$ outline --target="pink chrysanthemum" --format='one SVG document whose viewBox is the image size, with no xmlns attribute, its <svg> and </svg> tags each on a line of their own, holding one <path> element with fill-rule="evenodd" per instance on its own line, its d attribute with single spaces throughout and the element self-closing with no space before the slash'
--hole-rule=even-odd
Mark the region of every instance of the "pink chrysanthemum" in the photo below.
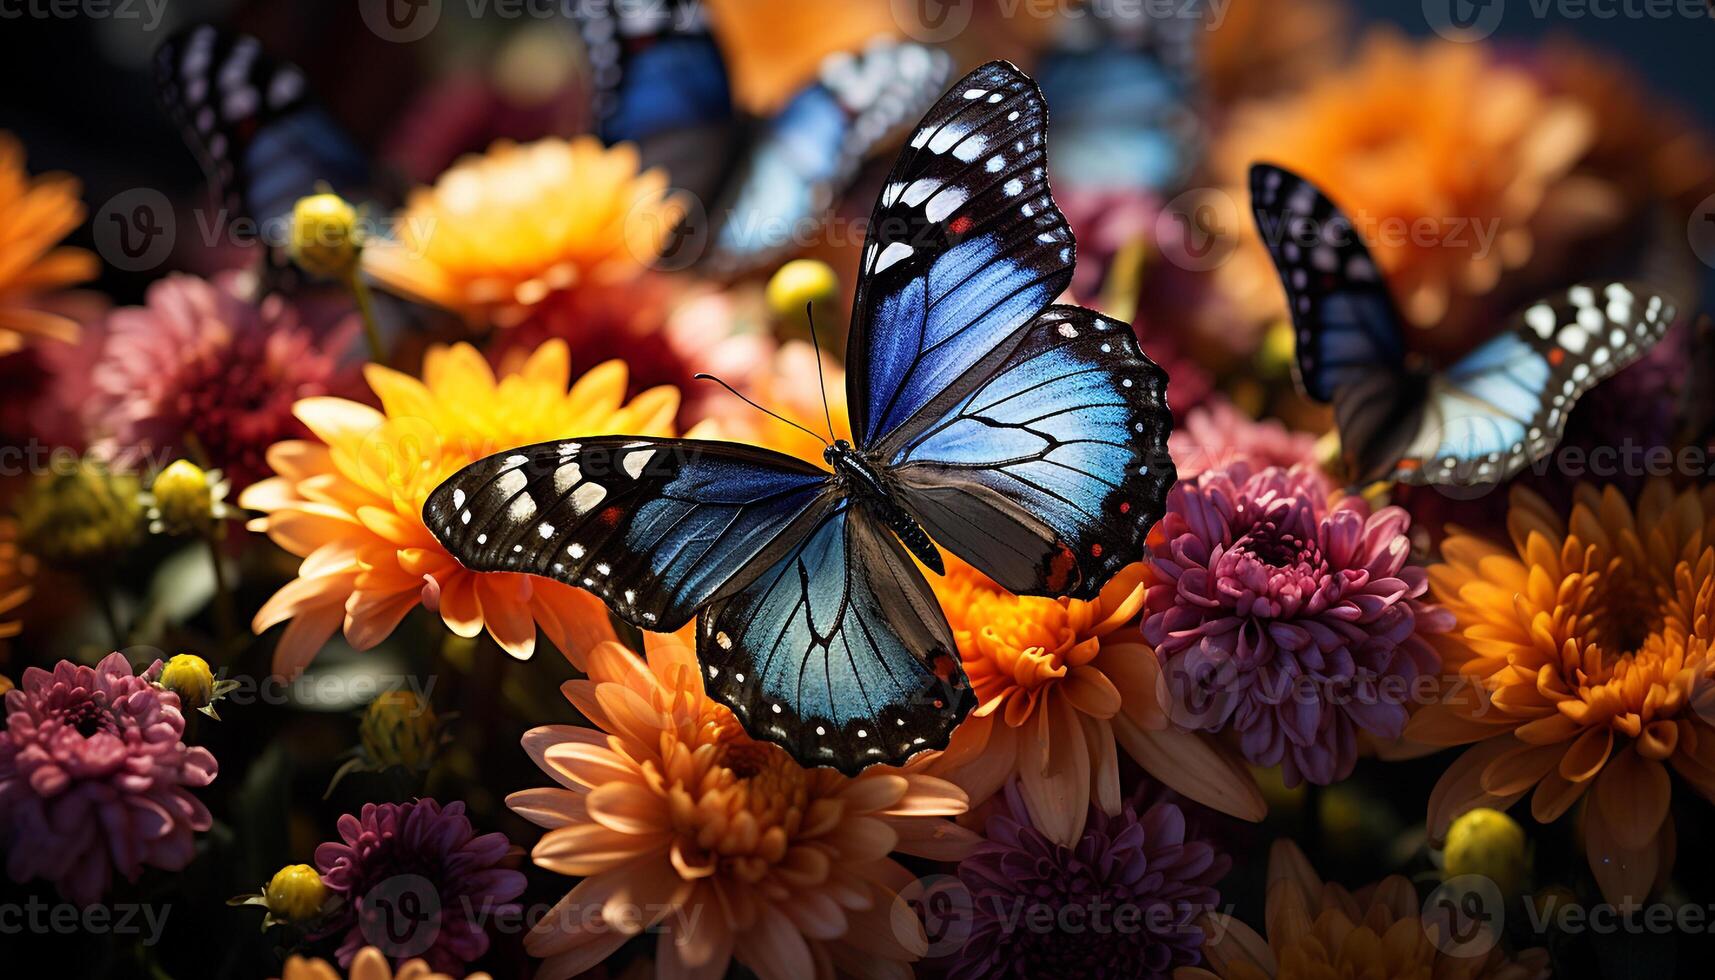
<svg viewBox="0 0 1715 980">
<path fill-rule="evenodd" d="M 502 867 L 511 846 L 503 833 L 476 835 L 460 801 L 445 805 L 428 799 L 402 804 L 366 804 L 359 815 L 343 814 L 337 824 L 341 840 L 320 844 L 314 858 L 326 887 L 346 900 L 326 931 L 344 936 L 336 957 L 347 967 L 365 946 L 377 945 L 397 963 L 419 957 L 434 971 L 463 977 L 469 963 L 486 953 L 490 943 L 481 923 L 513 916 L 526 881 L 520 872 Z"/>
<path fill-rule="evenodd" d="M 1435 674 L 1440 660 L 1421 634 L 1450 629 L 1448 613 L 1421 600 L 1428 583 L 1423 568 L 1407 566 L 1409 515 L 1395 506 L 1372 513 L 1363 499 L 1349 496 L 1330 505 L 1326 482 L 1308 467 L 1255 469 L 1243 462 L 1176 485 L 1154 537 L 1153 584 L 1146 593 L 1144 633 L 1161 659 L 1171 711 L 1181 724 L 1210 731 L 1234 729 L 1245 756 L 1260 766 L 1282 765 L 1286 784 L 1334 782 L 1351 774 L 1360 731 L 1385 740 L 1401 736 L 1418 678 Z"/>
<path fill-rule="evenodd" d="M 241 296 L 239 276 L 229 274 L 211 281 L 185 275 L 172 275 L 150 286 L 144 306 L 120 309 L 109 315 L 107 339 L 94 369 L 93 421 L 121 453 L 181 453 L 193 447 L 241 488 L 271 474 L 264 457 L 269 445 L 308 434 L 291 410 L 298 399 L 329 393 L 335 387 L 336 357 L 355 335 L 356 320 L 346 321 L 320 343 L 295 310 L 276 294 L 256 304 Z"/>
<path fill-rule="evenodd" d="M 1169 450 L 1181 480 L 1187 480 L 1209 470 L 1225 468 L 1241 461 L 1257 467 L 1270 466 L 1291 467 L 1300 464 L 1316 466 L 1315 436 L 1289 430 L 1277 419 L 1253 420 L 1225 399 L 1216 397 L 1177 417 L 1181 423 L 1169 437 Z"/>
<path fill-rule="evenodd" d="M 112 653 L 93 668 L 61 660 L 51 673 L 36 667 L 24 671 L 21 686 L 5 695 L 6 728 L 0 735 L 0 835 L 10 876 L 20 882 L 36 877 L 50 879 L 67 899 L 84 906 L 97 902 L 110 886 L 114 870 L 134 881 L 146 865 L 172 871 L 184 868 L 194 856 L 194 834 L 211 827 L 211 814 L 187 789 L 209 785 L 217 775 L 217 761 L 206 749 L 183 744 L 184 721 L 178 696 L 154 686 L 160 662 L 137 675 L 122 654 Z"/>
</svg>

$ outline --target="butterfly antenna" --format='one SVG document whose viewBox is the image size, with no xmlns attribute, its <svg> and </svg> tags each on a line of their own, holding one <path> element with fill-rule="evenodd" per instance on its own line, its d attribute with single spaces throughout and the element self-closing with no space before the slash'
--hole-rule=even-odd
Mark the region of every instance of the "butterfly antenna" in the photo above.
<svg viewBox="0 0 1715 980">
<path fill-rule="evenodd" d="M 818 372 L 818 378 L 828 431 L 828 442 L 834 441 L 836 437 L 832 422 L 825 382 L 821 352 L 813 319 L 813 303 L 806 303 L 806 318 L 809 324 L 813 347 L 816 357 L 816 364 Z"/>
<path fill-rule="evenodd" d="M 826 440 L 820 435 L 800 424 L 784 417 L 762 406 L 739 392 L 724 380 L 706 373 L 697 373 L 693 377 L 698 380 L 712 381 L 725 389 L 730 393 L 755 409 L 784 423 L 790 425 L 827 444 Z"/>
</svg>

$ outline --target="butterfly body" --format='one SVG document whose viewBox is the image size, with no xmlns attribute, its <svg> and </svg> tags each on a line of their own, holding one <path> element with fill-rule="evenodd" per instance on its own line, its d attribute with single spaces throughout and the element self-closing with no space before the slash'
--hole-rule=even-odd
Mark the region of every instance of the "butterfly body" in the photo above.
<svg viewBox="0 0 1715 980">
<path fill-rule="evenodd" d="M 1418 485 L 1468 486 L 1499 484 L 1554 450 L 1576 400 L 1593 386 L 1639 358 L 1664 335 L 1676 316 L 1676 303 L 1647 285 L 1614 280 L 1574 285 L 1527 307 L 1495 336 L 1444 368 L 1425 368 L 1407 349 L 1403 324 L 1380 269 L 1349 218 L 1311 182 L 1280 167 L 1258 163 L 1251 168 L 1252 207 L 1258 230 L 1271 254 L 1286 294 L 1296 337 L 1295 376 L 1306 396 L 1334 405 L 1343 450 L 1357 484 L 1386 480 Z"/>
<path fill-rule="evenodd" d="M 802 763 L 850 772 L 944 746 L 975 699 L 950 628 L 917 562 L 940 574 L 944 548 L 1016 594 L 1091 598 L 1121 569 L 1139 560 L 1176 474 L 1167 450 L 1166 373 L 1141 353 L 1129 325 L 1077 307 L 1051 305 L 1072 279 L 1074 240 L 1047 187 L 1045 102 L 1033 82 L 1011 65 L 997 61 L 974 71 L 936 101 L 902 150 L 868 224 L 848 346 L 846 389 L 853 436 L 827 446 L 821 466 L 766 449 L 713 441 L 600 436 L 515 449 L 478 461 L 437 487 L 423 508 L 426 526 L 467 568 L 543 575 L 591 591 L 618 617 L 641 629 L 671 633 L 694 619 L 705 691 L 732 710 L 752 737 L 778 743 Z"/>
</svg>

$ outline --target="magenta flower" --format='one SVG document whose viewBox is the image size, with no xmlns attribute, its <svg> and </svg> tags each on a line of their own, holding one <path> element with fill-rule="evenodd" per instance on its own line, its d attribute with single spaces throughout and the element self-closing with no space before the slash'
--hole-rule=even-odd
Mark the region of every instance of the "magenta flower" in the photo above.
<svg viewBox="0 0 1715 980">
<path fill-rule="evenodd" d="M 35 667 L 24 671 L 22 685 L 5 696 L 6 726 L 0 737 L 0 836 L 12 880 L 49 879 L 69 901 L 88 906 L 100 900 L 111 885 L 114 870 L 134 882 L 145 866 L 182 870 L 194 857 L 195 834 L 211 827 L 211 814 L 187 789 L 209 785 L 217 775 L 218 763 L 206 749 L 183 744 L 184 721 L 178 696 L 151 683 L 162 667 L 158 661 L 138 676 L 121 653 L 112 653 L 93 668 L 61 660 L 51 673 Z"/>
<path fill-rule="evenodd" d="M 1356 761 L 1359 732 L 1391 740 L 1401 736 L 1418 686 L 1439 671 L 1439 658 L 1422 635 L 1451 628 L 1451 615 L 1423 601 L 1428 579 L 1423 568 L 1407 565 L 1409 515 L 1396 506 L 1373 513 L 1361 498 L 1347 497 L 1330 507 L 1326 482 L 1308 467 L 1254 469 L 1242 462 L 1174 486 L 1161 524 L 1145 604 L 1144 634 L 1161 660 L 1169 713 L 1183 727 L 1214 731 L 1234 729 L 1245 757 L 1259 766 L 1281 765 L 1286 784 L 1334 782 L 1349 775 Z"/>
<path fill-rule="evenodd" d="M 1139 814 L 1130 803 L 1112 816 L 1093 806 L 1082 836 L 1074 848 L 1057 844 L 1032 825 L 1015 782 L 985 826 L 986 841 L 959 865 L 958 877 L 969 893 L 971 930 L 948 971 L 952 980 L 1054 977 L 1166 979 L 1174 969 L 1199 963 L 1204 935 L 1197 921 L 1220 900 L 1215 886 L 1230 868 L 1230 858 L 1187 830 L 1186 814 L 1174 803 L 1157 803 Z"/>
<path fill-rule="evenodd" d="M 400 804 L 366 804 L 358 816 L 346 814 L 337 821 L 341 840 L 320 844 L 314 858 L 325 885 L 346 900 L 324 934 L 344 934 L 336 957 L 346 967 L 363 947 L 376 946 L 397 963 L 421 957 L 435 971 L 463 977 L 469 963 L 486 953 L 490 942 L 483 923 L 518 915 L 519 907 L 513 901 L 525 888 L 525 877 L 500 865 L 509 859 L 510 844 L 501 832 L 476 836 L 461 801 L 442 806 L 432 799 Z"/>
<path fill-rule="evenodd" d="M 176 273 L 151 285 L 144 306 L 118 309 L 109 316 L 105 343 L 93 370 L 95 393 L 90 409 L 92 426 L 107 437 L 119 458 L 158 464 L 194 448 L 241 488 L 273 473 L 263 457 L 272 444 L 307 434 L 291 410 L 298 399 L 337 392 L 342 385 L 336 378 L 337 358 L 355 337 L 356 320 L 347 320 L 320 341 L 282 297 L 273 294 L 257 304 L 243 295 L 240 276 L 228 274 L 212 281 Z"/>
</svg>

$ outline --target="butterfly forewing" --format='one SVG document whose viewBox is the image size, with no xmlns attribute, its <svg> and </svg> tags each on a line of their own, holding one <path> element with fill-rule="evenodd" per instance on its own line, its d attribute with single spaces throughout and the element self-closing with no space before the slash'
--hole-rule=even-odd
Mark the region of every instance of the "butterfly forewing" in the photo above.
<svg viewBox="0 0 1715 980">
<path fill-rule="evenodd" d="M 1339 389 L 1376 373 L 1403 371 L 1405 351 L 1399 315 L 1380 271 L 1350 219 L 1313 184 L 1280 167 L 1258 163 L 1250 169 L 1252 207 L 1257 229 L 1280 275 L 1295 331 L 1297 379 L 1307 395 L 1321 402 L 1331 402 Z"/>
<path fill-rule="evenodd" d="M 860 277 L 849 342 L 847 392 L 858 447 L 869 449 L 1002 344 L 1016 342 L 1015 334 L 1069 284 L 1074 260 L 1072 235 L 1048 190 L 1045 153 L 1046 109 L 1034 82 L 1009 64 L 994 61 L 957 82 L 926 115 L 901 152 L 873 212 L 861 258 Z"/>
<path fill-rule="evenodd" d="M 709 693 L 732 708 L 751 735 L 785 745 L 804 764 L 834 766 L 849 774 L 871 764 L 901 763 L 918 751 L 945 747 L 952 730 L 971 708 L 973 695 L 959 662 L 953 636 L 928 584 L 894 536 L 859 503 L 843 499 L 825 511 L 797 545 L 741 589 L 711 604 L 699 618 L 699 655 Z"/>
<path fill-rule="evenodd" d="M 734 443 L 596 437 L 529 446 L 488 457 L 459 471 L 431 493 L 423 513 L 428 528 L 464 565 L 478 571 L 526 572 L 584 588 L 603 598 L 617 615 L 638 628 L 668 632 L 683 626 L 722 589 L 740 586 L 758 555 L 790 545 L 827 489 L 827 472 L 791 457 Z"/>
<path fill-rule="evenodd" d="M 1391 478 L 1407 483 L 1461 485 L 1503 482 L 1557 446 L 1575 401 L 1592 387 L 1640 357 L 1663 336 L 1677 314 L 1673 301 L 1638 283 L 1610 282 L 1578 285 L 1525 309 L 1503 332 L 1431 379 L 1419 431 L 1396 466 Z"/>
</svg>

